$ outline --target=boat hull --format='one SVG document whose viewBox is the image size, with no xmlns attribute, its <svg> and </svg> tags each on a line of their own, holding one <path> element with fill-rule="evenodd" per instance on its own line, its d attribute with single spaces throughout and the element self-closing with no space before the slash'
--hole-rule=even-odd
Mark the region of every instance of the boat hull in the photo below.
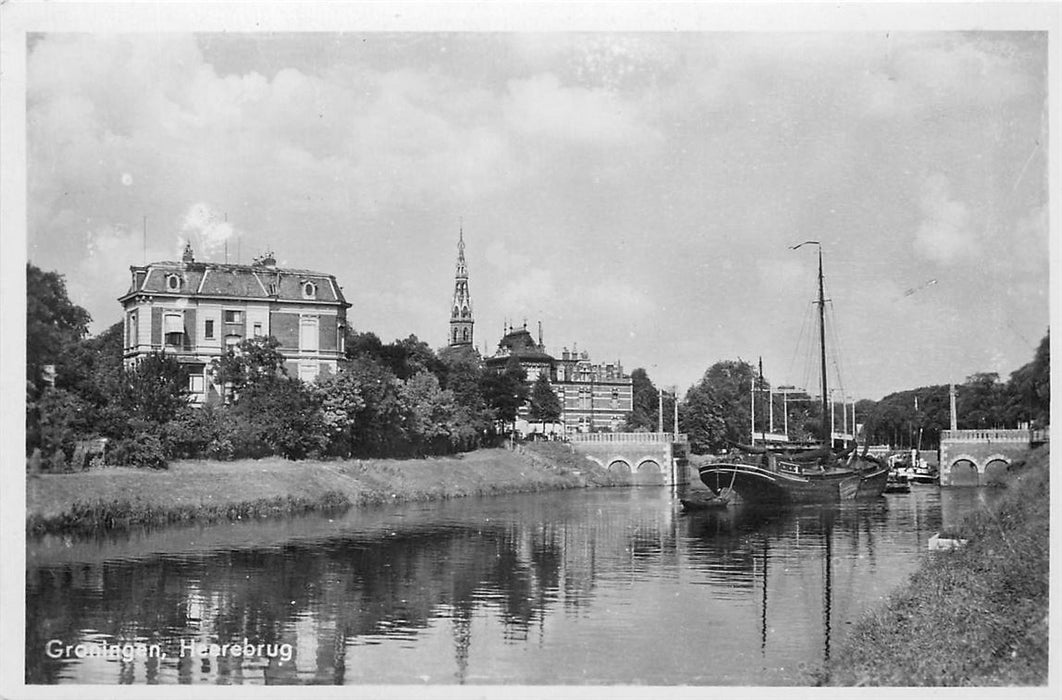
<svg viewBox="0 0 1062 700">
<path fill-rule="evenodd" d="M 879 497 L 883 493 L 888 475 L 888 468 L 872 466 L 863 469 L 855 468 L 803 473 L 769 469 L 759 466 L 730 461 L 700 466 L 699 473 L 702 482 L 715 493 L 730 487 L 745 501 L 756 503 L 804 503 L 827 502 Z"/>
</svg>

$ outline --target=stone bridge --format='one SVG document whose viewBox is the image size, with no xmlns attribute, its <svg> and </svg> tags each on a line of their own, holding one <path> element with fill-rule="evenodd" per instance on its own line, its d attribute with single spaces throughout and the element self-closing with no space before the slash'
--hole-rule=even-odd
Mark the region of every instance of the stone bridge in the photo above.
<svg viewBox="0 0 1062 700">
<path fill-rule="evenodd" d="M 991 430 L 946 430 L 941 432 L 940 455 L 940 486 L 985 486 L 1001 481 L 1013 461 L 1019 458 L 1031 447 L 1047 441 L 1049 437 L 1046 431 L 995 429 Z"/>
<path fill-rule="evenodd" d="M 607 470 L 617 482 L 633 485 L 672 485 L 688 483 L 688 444 L 686 435 L 669 433 L 577 433 L 567 436 L 574 449 Z"/>
</svg>

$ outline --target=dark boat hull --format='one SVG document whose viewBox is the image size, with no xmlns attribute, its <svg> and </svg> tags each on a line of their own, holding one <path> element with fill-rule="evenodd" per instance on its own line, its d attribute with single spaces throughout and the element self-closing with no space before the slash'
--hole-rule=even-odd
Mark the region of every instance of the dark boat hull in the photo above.
<svg viewBox="0 0 1062 700">
<path fill-rule="evenodd" d="M 730 487 L 745 501 L 757 503 L 804 503 L 827 502 L 878 497 L 883 493 L 888 475 L 888 468 L 870 464 L 863 468 L 852 468 L 821 471 L 790 471 L 734 462 L 722 462 L 699 467 L 699 474 L 702 482 L 715 493 Z"/>
</svg>

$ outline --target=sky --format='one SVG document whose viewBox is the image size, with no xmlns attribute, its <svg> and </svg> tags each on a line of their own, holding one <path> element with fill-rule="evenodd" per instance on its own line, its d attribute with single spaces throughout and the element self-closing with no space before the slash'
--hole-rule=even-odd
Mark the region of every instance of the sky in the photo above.
<svg viewBox="0 0 1062 700">
<path fill-rule="evenodd" d="M 187 240 L 199 260 L 243 262 L 272 249 L 280 265 L 333 273 L 347 296 L 351 326 L 389 341 L 413 334 L 437 349 L 446 343 L 459 231 L 464 233 L 478 349 L 493 354 L 506 323 L 542 329 L 547 351 L 586 350 L 594 360 L 645 368 L 655 384 L 688 389 L 719 359 L 761 360 L 771 383 L 816 387 L 809 345 L 816 287 L 816 247 L 790 248 L 809 239 L 822 244 L 831 337 L 831 380 L 857 399 L 962 379 L 978 371 L 1008 374 L 1029 361 L 1049 325 L 1047 33 L 1040 31 L 847 30 L 729 31 L 667 29 L 534 30 L 531 21 L 516 29 L 467 31 L 457 23 L 408 31 L 163 31 L 42 31 L 29 34 L 26 49 L 26 256 L 35 266 L 64 274 L 70 297 L 90 312 L 94 334 L 119 321 L 131 265 L 176 258 Z"/>
</svg>

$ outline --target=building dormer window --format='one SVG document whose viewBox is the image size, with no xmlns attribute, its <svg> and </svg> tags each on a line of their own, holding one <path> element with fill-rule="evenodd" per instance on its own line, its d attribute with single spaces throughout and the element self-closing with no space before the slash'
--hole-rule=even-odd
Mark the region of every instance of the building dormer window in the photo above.
<svg viewBox="0 0 1062 700">
<path fill-rule="evenodd" d="M 317 291 L 317 287 L 315 283 L 311 281 L 307 281 L 302 284 L 303 297 L 307 299 L 312 299 L 316 297 Z"/>
<path fill-rule="evenodd" d="M 181 287 L 181 277 L 177 274 L 170 274 L 166 276 L 166 287 L 168 291 L 179 291 Z"/>
</svg>

